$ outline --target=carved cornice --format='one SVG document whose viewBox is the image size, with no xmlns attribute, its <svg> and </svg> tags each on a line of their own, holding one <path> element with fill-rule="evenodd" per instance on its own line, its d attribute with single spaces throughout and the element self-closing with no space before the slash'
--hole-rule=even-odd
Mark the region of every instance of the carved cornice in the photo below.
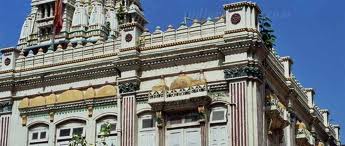
<svg viewBox="0 0 345 146">
<path fill-rule="evenodd" d="M 126 48 L 120 49 L 120 52 L 123 52 L 135 50 L 139 52 L 140 52 L 140 48 L 138 47 L 128 47 L 130 48 Z"/>
<path fill-rule="evenodd" d="M 14 52 L 18 53 L 21 51 L 16 48 L 11 47 L 9 48 L 3 48 L 1 51 L 2 54 L 5 54 L 10 52 Z"/>
<path fill-rule="evenodd" d="M 228 69 L 224 69 L 225 79 L 229 79 L 243 77 L 254 77 L 259 79 L 263 79 L 263 73 L 261 69 L 257 66 L 251 65 L 249 65 L 245 66 L 235 67 Z"/>
<path fill-rule="evenodd" d="M 30 108 L 20 109 L 20 114 L 22 115 L 26 115 L 44 113 L 48 113 L 53 111 L 66 110 L 71 110 L 76 109 L 87 108 L 91 106 L 94 107 L 98 106 L 111 105 L 116 105 L 117 99 L 118 98 L 111 97 L 110 98 L 98 99 L 85 100 L 77 102 L 71 103 L 60 104 L 54 105 L 48 105 L 37 107 Z"/>
<path fill-rule="evenodd" d="M 227 10 L 234 10 L 238 9 L 242 7 L 247 7 L 245 6 L 250 7 L 254 7 L 257 11 L 261 12 L 260 8 L 259 7 L 256 3 L 250 2 L 244 1 L 246 2 L 241 2 L 235 3 L 224 5 L 224 9 Z"/>
<path fill-rule="evenodd" d="M 215 35 L 217 36 L 206 37 L 195 39 L 183 41 L 176 42 L 164 44 L 158 45 L 153 46 L 145 47 L 140 48 L 141 51 L 145 51 L 158 49 L 168 47 L 174 46 L 187 44 L 200 42 L 205 41 L 217 39 L 219 39 L 223 37 L 223 35 Z"/>
<path fill-rule="evenodd" d="M 240 28 L 242 29 L 238 29 L 225 31 L 225 34 L 229 34 L 241 32 L 251 32 L 255 33 L 260 34 L 260 32 L 258 30 L 250 28 Z"/>
<path fill-rule="evenodd" d="M 87 61 L 98 59 L 114 56 L 116 56 L 119 54 L 115 53 L 109 53 L 111 54 L 107 54 L 98 56 L 91 57 L 80 59 L 68 61 L 63 62 L 59 63 L 44 65 L 36 67 L 28 68 L 23 69 L 15 70 L 15 73 L 20 72 L 35 70 L 45 68 L 59 66 L 69 64 L 77 63 Z"/>
<path fill-rule="evenodd" d="M 11 79 L 1 81 L 0 83 L 0 87 L 17 86 L 23 86 L 39 84 L 39 83 L 46 82 L 59 81 L 73 79 L 73 80 L 83 78 L 93 77 L 97 75 L 114 75 L 116 74 L 116 70 L 112 65 L 111 63 L 106 63 L 104 64 L 93 65 L 87 66 L 78 67 L 71 69 L 65 69 L 52 72 L 42 72 L 35 74 L 26 76 L 16 77 L 12 77 L 11 75 Z"/>
<path fill-rule="evenodd" d="M 132 28 L 137 27 L 141 29 L 142 30 L 144 30 L 144 27 L 140 24 L 136 22 L 132 22 L 134 23 L 130 23 L 122 24 L 120 27 L 120 29 L 128 30 L 129 29 L 134 29 Z"/>
</svg>

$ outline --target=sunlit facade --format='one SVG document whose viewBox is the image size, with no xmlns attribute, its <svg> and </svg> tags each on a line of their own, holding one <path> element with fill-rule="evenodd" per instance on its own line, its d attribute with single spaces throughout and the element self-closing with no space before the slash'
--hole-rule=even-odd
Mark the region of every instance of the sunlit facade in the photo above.
<svg viewBox="0 0 345 146">
<path fill-rule="evenodd" d="M 240 2 L 223 5 L 225 12 L 222 16 L 200 20 L 193 20 L 190 25 L 183 23 L 176 27 L 169 25 L 165 30 L 158 27 L 152 33 L 145 28 L 147 24 L 140 1 L 136 0 L 64 0 L 63 31 L 56 35 L 54 41 L 51 40 L 54 15 L 54 0 L 32 0 L 32 9 L 25 21 L 16 47 L 1 49 L 2 57 L 0 64 L 0 146 L 68 146 L 74 135 L 81 135 L 90 145 L 125 146 L 340 146 L 339 132 L 340 126 L 329 123 L 329 111 L 315 106 L 313 89 L 303 87 L 294 76 L 291 67 L 293 63 L 291 57 L 279 57 L 273 48 L 267 48 L 261 38 L 258 17 L 261 11 L 257 4 L 250 2 Z M 100 129 L 105 123 L 110 125 L 110 133 L 104 138 Z"/>
</svg>

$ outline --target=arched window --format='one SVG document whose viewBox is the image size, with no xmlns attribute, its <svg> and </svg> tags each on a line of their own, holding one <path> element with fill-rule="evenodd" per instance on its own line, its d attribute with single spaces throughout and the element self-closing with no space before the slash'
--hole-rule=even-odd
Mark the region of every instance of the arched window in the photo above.
<svg viewBox="0 0 345 146">
<path fill-rule="evenodd" d="M 82 120 L 74 119 L 73 120 L 69 120 L 64 122 L 57 125 L 56 134 L 56 140 L 58 145 L 61 146 L 68 146 L 69 142 L 70 142 L 74 135 L 77 135 L 85 137 L 85 128 L 86 122 Z"/>
<path fill-rule="evenodd" d="M 118 138 L 117 137 L 117 133 L 116 129 L 118 125 L 117 124 L 117 117 L 112 115 L 108 115 L 110 116 L 105 116 L 97 120 L 96 127 L 96 142 L 101 144 L 99 145 L 101 145 L 105 142 L 107 146 L 113 146 L 117 145 Z M 103 136 L 106 134 L 102 132 L 103 130 L 101 129 L 107 126 L 109 126 L 109 135 Z"/>
<path fill-rule="evenodd" d="M 212 146 L 224 146 L 228 145 L 228 141 L 227 120 L 227 110 L 225 107 L 221 106 L 216 106 L 211 109 L 210 121 L 209 136 L 209 145 Z"/>
<path fill-rule="evenodd" d="M 28 136 L 29 146 L 44 146 L 48 145 L 48 134 L 49 126 L 45 124 L 36 124 L 34 125 L 29 127 Z"/>
<path fill-rule="evenodd" d="M 148 113 L 140 115 L 139 114 L 138 123 L 138 146 L 156 146 L 156 130 L 155 132 L 156 126 L 156 121 L 153 115 Z"/>
</svg>

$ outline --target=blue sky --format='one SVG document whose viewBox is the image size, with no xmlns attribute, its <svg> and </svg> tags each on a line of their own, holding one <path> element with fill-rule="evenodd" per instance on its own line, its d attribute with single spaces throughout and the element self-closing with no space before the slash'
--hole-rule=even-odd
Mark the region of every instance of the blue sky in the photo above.
<svg viewBox="0 0 345 146">
<path fill-rule="evenodd" d="M 302 83 L 304 87 L 310 87 L 316 89 L 316 103 L 322 108 L 328 108 L 331 112 L 331 121 L 342 125 L 342 133 L 345 135 L 345 57 L 345 12 L 343 8 L 345 4 L 345 0 L 256 0 L 255 2 L 259 3 L 263 12 L 272 19 L 275 32 L 278 39 L 276 48 L 281 56 L 290 56 L 294 59 L 293 72 Z M 222 10 L 222 5 L 231 2 L 235 1 L 231 0 L 160 0 L 141 0 L 144 6 L 145 14 L 150 23 L 148 26 L 152 31 L 158 25 L 165 29 L 170 24 L 176 26 L 182 22 L 183 18 L 186 14 L 194 18 L 203 17 L 212 17 L 220 15 Z M 30 0 L 2 0 L 0 7 L 0 48 L 11 46 L 15 46 L 19 35 L 22 24 L 30 8 Z M 341 136 L 344 143 L 345 141 L 345 136 Z"/>
</svg>

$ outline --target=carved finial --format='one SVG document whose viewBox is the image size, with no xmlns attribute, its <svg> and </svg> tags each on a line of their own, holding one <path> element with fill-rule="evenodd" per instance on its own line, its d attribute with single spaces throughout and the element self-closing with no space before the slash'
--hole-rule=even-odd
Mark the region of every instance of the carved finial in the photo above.
<svg viewBox="0 0 345 146">
<path fill-rule="evenodd" d="M 27 116 L 26 115 L 22 115 L 21 117 L 22 121 L 22 126 L 26 126 L 27 124 Z"/>
<path fill-rule="evenodd" d="M 193 22 L 193 24 L 198 23 L 199 23 L 201 22 L 197 19 L 194 19 Z"/>
<path fill-rule="evenodd" d="M 91 117 L 92 117 L 93 113 L 93 106 L 89 106 L 88 109 L 88 116 Z"/>
<path fill-rule="evenodd" d="M 39 48 L 37 55 L 40 55 L 44 53 L 43 50 L 43 48 Z"/>
<path fill-rule="evenodd" d="M 55 112 L 49 112 L 49 118 L 50 122 L 54 122 L 54 118 Z"/>
</svg>

